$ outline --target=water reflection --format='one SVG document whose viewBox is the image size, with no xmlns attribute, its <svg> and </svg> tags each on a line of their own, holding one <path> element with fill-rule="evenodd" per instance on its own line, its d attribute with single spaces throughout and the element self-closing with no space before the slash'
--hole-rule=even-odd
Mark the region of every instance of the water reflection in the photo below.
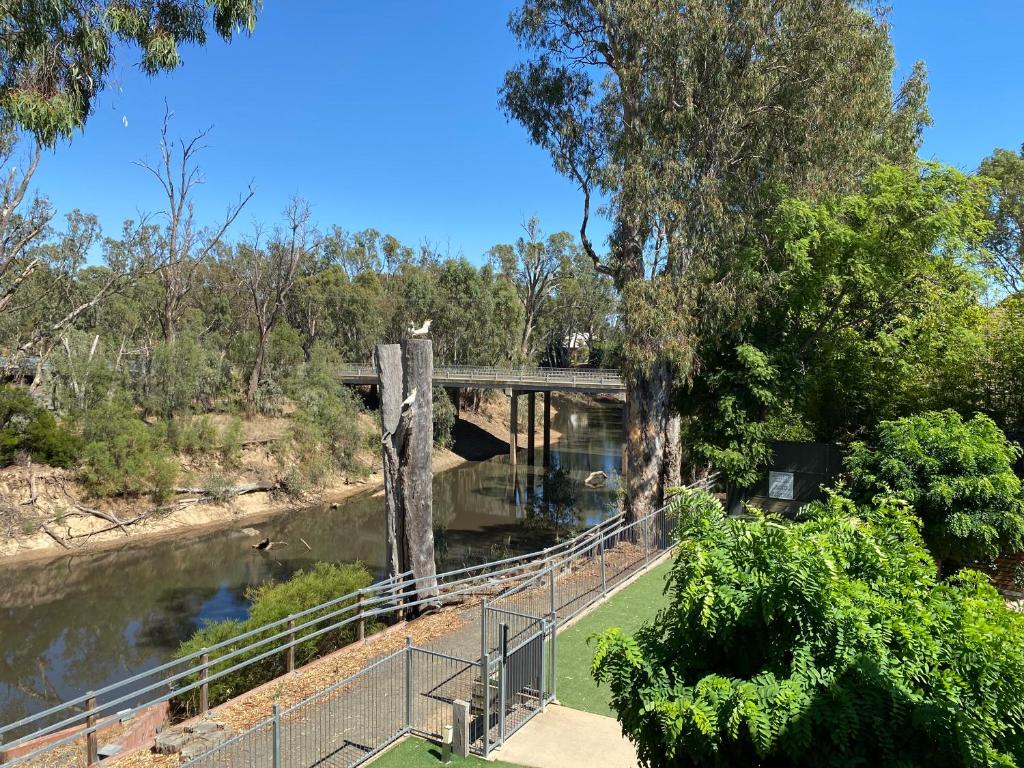
<svg viewBox="0 0 1024 768">
<path fill-rule="evenodd" d="M 205 621 L 245 617 L 245 588 L 269 579 L 281 579 L 318 561 L 363 562 L 380 574 L 384 560 L 383 504 L 380 496 L 366 495 L 334 509 L 318 507 L 283 515 L 257 526 L 262 535 L 286 544 L 261 553 L 250 548 L 251 539 L 237 529 L 185 535 L 175 539 L 0 569 L 0 722 L 8 722 L 166 661 L 177 646 Z M 440 568 L 452 568 L 546 546 L 578 524 L 591 524 L 603 518 L 615 505 L 621 457 L 621 415 L 619 405 L 574 404 L 564 400 L 552 426 L 563 435 L 552 447 L 552 466 L 562 470 L 573 490 L 572 505 L 546 502 L 544 471 L 522 464 L 512 467 L 505 457 L 467 464 L 438 475 L 434 481 L 435 534 Z M 597 469 L 613 478 L 604 488 L 588 488 L 581 480 Z M 538 434 L 537 461 L 542 460 Z"/>
</svg>

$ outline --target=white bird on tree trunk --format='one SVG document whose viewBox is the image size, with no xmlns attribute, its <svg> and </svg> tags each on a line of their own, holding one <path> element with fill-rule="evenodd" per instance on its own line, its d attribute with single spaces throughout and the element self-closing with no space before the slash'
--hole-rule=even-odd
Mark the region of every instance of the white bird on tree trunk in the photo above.
<svg viewBox="0 0 1024 768">
<path fill-rule="evenodd" d="M 409 330 L 410 335 L 414 337 L 421 336 L 425 336 L 429 331 L 432 321 L 433 320 L 427 319 L 420 328 L 416 328 L 410 325 Z"/>
</svg>

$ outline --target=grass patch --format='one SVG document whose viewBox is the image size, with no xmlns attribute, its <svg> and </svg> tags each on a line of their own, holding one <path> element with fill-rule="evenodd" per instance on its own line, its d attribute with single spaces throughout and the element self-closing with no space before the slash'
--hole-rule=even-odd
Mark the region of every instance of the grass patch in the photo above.
<svg viewBox="0 0 1024 768">
<path fill-rule="evenodd" d="M 594 649 L 587 641 L 593 635 L 610 627 L 621 627 L 625 633 L 633 634 L 643 622 L 653 617 L 658 610 L 668 603 L 662 592 L 666 577 L 672 565 L 670 558 L 595 609 L 568 629 L 559 633 L 557 643 L 558 664 L 557 698 L 564 706 L 605 716 L 616 717 L 609 704 L 610 692 L 607 687 L 599 687 L 591 676 L 590 670 Z"/>
<path fill-rule="evenodd" d="M 441 747 L 420 738 L 407 738 L 396 746 L 377 757 L 371 764 L 375 768 L 433 768 L 444 765 L 441 761 Z M 487 761 L 477 757 L 460 758 L 456 756 L 446 765 L 458 768 L 520 768 L 512 764 L 496 761 Z"/>
</svg>

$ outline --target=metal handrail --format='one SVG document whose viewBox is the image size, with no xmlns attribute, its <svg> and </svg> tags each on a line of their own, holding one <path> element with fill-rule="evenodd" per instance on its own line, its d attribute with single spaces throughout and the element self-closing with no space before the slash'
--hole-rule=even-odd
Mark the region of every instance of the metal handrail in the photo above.
<svg viewBox="0 0 1024 768">
<path fill-rule="evenodd" d="M 17 763 L 97 730 L 116 719 L 197 689 L 231 673 L 312 639 L 354 623 L 422 605 L 454 602 L 477 592 L 481 585 L 501 584 L 506 593 L 541 576 L 547 569 L 561 567 L 581 551 L 621 533 L 658 514 L 670 503 L 626 525 L 622 512 L 590 527 L 571 539 L 538 551 L 444 572 L 436 576 L 413 577 L 411 573 L 402 574 L 266 624 L 230 639 L 162 664 L 17 721 L 0 727 L 0 736 L 17 729 L 69 711 L 99 697 L 206 656 L 206 660 L 126 693 L 28 733 L 1 746 L 8 750 L 95 717 L 95 722 L 87 728 L 50 743 L 16 759 Z M 410 600 L 407 596 L 419 583 L 436 579 L 439 595 Z M 100 719 L 100 714 L 160 688 L 168 689 L 161 695 Z M 257 655 L 216 671 L 210 669 L 259 648 L 266 648 Z M 255 637 L 254 641 L 210 660 L 209 653 Z M 350 600 L 336 610 L 312 618 L 297 625 L 295 621 L 324 611 Z M 202 672 L 201 677 L 181 687 L 172 687 L 175 683 Z M 300 632 L 333 619 L 340 619 L 301 636 Z M 715 475 L 690 487 L 708 487 L 715 479 Z M 267 645 L 282 640 L 286 642 L 267 649 Z M 356 609 L 356 613 L 341 619 L 347 613 Z M 285 628 L 271 634 L 266 633 L 281 627 Z"/>
</svg>

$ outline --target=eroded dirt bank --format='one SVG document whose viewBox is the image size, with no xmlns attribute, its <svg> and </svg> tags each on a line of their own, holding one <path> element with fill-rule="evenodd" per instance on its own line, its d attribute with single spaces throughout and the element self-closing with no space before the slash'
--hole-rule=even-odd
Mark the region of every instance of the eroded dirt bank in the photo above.
<svg viewBox="0 0 1024 768">
<path fill-rule="evenodd" d="M 118 547 L 127 542 L 173 537 L 210 529 L 245 527 L 285 512 L 315 505 L 338 504 L 358 495 L 380 493 L 383 487 L 379 456 L 369 449 L 359 452 L 356 471 L 332 477 L 319 489 L 298 495 L 284 493 L 278 486 L 281 471 L 272 455 L 273 445 L 286 429 L 285 419 L 262 419 L 246 422 L 242 455 L 235 465 L 228 467 L 211 458 L 180 457 L 182 492 L 160 507 L 146 498 L 90 499 L 72 471 L 37 465 L 15 466 L 0 469 L 0 562 L 8 563 Z M 435 474 L 468 462 L 508 453 L 509 397 L 496 394 L 483 401 L 477 411 L 464 408 L 452 434 L 456 440 L 451 450 L 435 446 L 433 461 Z M 376 430 L 375 417 L 363 414 L 367 431 Z M 219 493 L 196 492 L 211 486 L 211 477 L 220 488 Z M 560 435 L 552 430 L 552 441 Z"/>
</svg>

